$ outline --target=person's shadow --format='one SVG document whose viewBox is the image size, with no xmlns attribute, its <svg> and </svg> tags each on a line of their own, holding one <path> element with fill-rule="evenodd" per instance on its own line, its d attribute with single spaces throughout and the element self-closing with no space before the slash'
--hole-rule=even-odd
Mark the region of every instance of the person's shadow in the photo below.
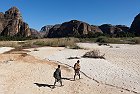
<svg viewBox="0 0 140 94">
<path fill-rule="evenodd" d="M 44 84 L 38 83 L 34 83 L 36 86 L 41 87 L 48 87 L 52 89 L 54 88 L 54 85 Z M 64 77 L 61 79 L 65 80 L 74 81 L 74 79 L 72 78 L 66 78 Z"/>
<path fill-rule="evenodd" d="M 34 83 L 36 86 L 41 87 L 47 87 L 51 88 L 55 85 L 44 84 L 38 83 Z"/>
<path fill-rule="evenodd" d="M 74 81 L 74 79 L 72 78 L 66 78 L 64 77 L 61 79 L 65 80 Z"/>
</svg>

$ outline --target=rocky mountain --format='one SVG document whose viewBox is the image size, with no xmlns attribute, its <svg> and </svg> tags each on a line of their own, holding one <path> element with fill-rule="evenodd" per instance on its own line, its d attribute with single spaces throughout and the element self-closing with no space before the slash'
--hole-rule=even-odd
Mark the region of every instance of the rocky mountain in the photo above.
<svg viewBox="0 0 140 94">
<path fill-rule="evenodd" d="M 45 34 L 45 37 L 51 37 L 49 38 L 58 37 L 62 34 L 60 33 L 59 35 L 60 30 L 59 29 L 61 25 L 62 24 L 57 24 L 55 25 L 50 29 L 48 33 Z"/>
<path fill-rule="evenodd" d="M 78 36 L 90 34 L 92 32 L 93 33 L 97 32 L 101 32 L 100 28 L 97 27 L 99 26 L 92 26 L 87 23 L 81 21 L 75 20 L 70 20 L 72 21 L 61 23 L 63 24 L 59 25 L 61 24 L 53 26 L 49 31 L 47 38 L 48 37 L 72 37 L 70 36 L 74 37 L 72 36 Z"/>
<path fill-rule="evenodd" d="M 54 26 L 52 25 L 45 25 L 47 26 L 43 26 L 40 31 L 40 32 L 42 36 L 43 37 L 47 37 L 48 34 L 50 29 Z"/>
<path fill-rule="evenodd" d="M 130 28 L 128 26 L 124 25 L 116 25 L 116 27 L 121 29 L 122 31 L 127 32 L 128 32 Z"/>
<path fill-rule="evenodd" d="M 131 25 L 130 30 L 130 32 L 134 33 L 139 36 L 140 36 L 140 12 L 134 19 L 134 20 Z"/>
<path fill-rule="evenodd" d="M 108 35 L 112 34 L 116 34 L 122 32 L 128 32 L 129 29 L 130 28 L 124 25 L 114 25 L 108 24 L 104 24 L 98 27 L 102 30 L 102 32 L 105 34 L 110 34 Z"/>
<path fill-rule="evenodd" d="M 35 38 L 40 39 L 38 38 L 43 38 L 42 34 L 40 34 L 42 33 L 32 28 L 30 28 L 31 35 L 30 36 L 31 38 Z"/>
<path fill-rule="evenodd" d="M 117 34 L 121 34 L 121 32 L 127 32 L 129 31 L 129 27 L 128 27 L 124 25 L 118 25 L 104 24 L 100 26 L 93 25 L 89 25 L 88 23 L 76 20 L 70 20 L 72 21 L 61 23 L 63 24 L 56 25 L 54 26 L 50 29 L 47 37 L 71 37 L 78 36 L 89 35 L 99 32 L 97 33 L 102 33 L 112 35 Z"/>
<path fill-rule="evenodd" d="M 30 29 L 28 24 L 23 21 L 20 11 L 17 9 L 19 8 L 13 7 L 11 8 L 7 11 L 4 13 L 1 12 L 0 15 L 0 35 L 3 36 L 18 36 L 27 37 L 31 35 Z"/>
<path fill-rule="evenodd" d="M 92 32 L 96 32 L 103 33 L 101 29 L 100 30 L 99 26 L 93 25 L 91 25 L 91 28 Z"/>
<path fill-rule="evenodd" d="M 12 7 L 4 13 L 0 12 L 0 36 L 18 36 L 27 37 L 32 36 L 30 37 L 36 38 L 51 37 L 49 38 L 56 37 L 71 37 L 78 36 L 91 35 L 97 32 L 98 33 L 102 33 L 111 35 L 124 34 L 126 33 L 124 32 L 133 33 L 137 35 L 140 35 L 140 14 L 139 14 L 135 17 L 133 22 L 132 23 L 130 28 L 124 25 L 118 25 L 104 24 L 100 26 L 92 25 L 89 24 L 85 22 L 76 20 L 72 20 L 67 22 L 65 22 L 61 24 L 57 24 L 53 26 L 54 25 L 47 25 L 41 28 L 40 32 L 34 29 L 30 29 L 28 24 L 23 21 L 22 16 L 18 8 L 14 7 Z"/>
<path fill-rule="evenodd" d="M 45 25 L 47 26 L 43 26 L 40 31 L 41 32 L 49 32 L 49 30 L 54 26 L 52 25 Z"/>
</svg>

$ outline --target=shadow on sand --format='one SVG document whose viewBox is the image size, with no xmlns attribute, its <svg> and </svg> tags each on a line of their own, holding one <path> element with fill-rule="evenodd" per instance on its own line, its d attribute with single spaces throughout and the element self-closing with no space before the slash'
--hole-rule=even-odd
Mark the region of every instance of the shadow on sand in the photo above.
<svg viewBox="0 0 140 94">
<path fill-rule="evenodd" d="M 62 80 L 66 80 L 73 81 L 75 80 L 72 78 L 62 78 Z"/>
<path fill-rule="evenodd" d="M 47 87 L 51 88 L 55 85 L 44 84 L 36 83 L 34 83 L 36 86 L 41 87 Z"/>
<path fill-rule="evenodd" d="M 36 86 L 41 87 L 48 87 L 52 89 L 54 88 L 54 85 L 44 84 L 38 83 L 34 83 Z M 73 81 L 75 80 L 72 78 L 62 78 L 62 80 L 66 80 Z"/>
</svg>

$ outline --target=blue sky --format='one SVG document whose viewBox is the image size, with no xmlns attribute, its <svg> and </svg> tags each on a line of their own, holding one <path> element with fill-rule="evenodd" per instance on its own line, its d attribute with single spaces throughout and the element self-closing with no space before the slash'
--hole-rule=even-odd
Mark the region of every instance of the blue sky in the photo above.
<svg viewBox="0 0 140 94">
<path fill-rule="evenodd" d="M 123 24 L 129 26 L 130 26 L 135 16 L 139 13 L 140 13 L 140 0 L 1 0 L 0 3 L 0 12 L 4 12 L 10 8 L 10 7 L 15 6 L 19 8 L 22 14 L 24 21 L 28 23 L 31 28 L 36 28 L 34 29 L 40 30 L 41 27 L 45 25 L 51 25 L 65 22 L 70 20 L 75 19 L 79 20 L 84 21 L 90 24 L 99 25 L 106 23 L 115 25 L 118 24 Z"/>
</svg>

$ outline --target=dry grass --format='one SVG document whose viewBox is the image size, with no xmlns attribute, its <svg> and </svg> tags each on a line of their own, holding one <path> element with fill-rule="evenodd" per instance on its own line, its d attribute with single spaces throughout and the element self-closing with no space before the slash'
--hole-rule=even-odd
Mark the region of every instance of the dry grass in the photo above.
<svg viewBox="0 0 140 94">
<path fill-rule="evenodd" d="M 44 47 L 42 46 L 60 47 L 64 47 L 74 49 L 79 49 L 79 47 L 75 44 L 80 41 L 78 40 L 80 39 L 74 38 L 50 38 L 52 39 L 48 38 L 46 39 L 37 39 L 33 40 L 19 41 L 0 41 L 0 46 L 3 47 L 13 47 L 20 50 L 20 49 L 27 48 Z"/>
<path fill-rule="evenodd" d="M 41 46 L 45 46 L 58 47 L 65 47 L 74 49 L 78 49 L 79 47 L 75 44 L 80 41 L 78 40 L 80 39 L 74 38 L 53 38 L 49 39 L 38 39 L 33 41 L 33 45 Z"/>
<path fill-rule="evenodd" d="M 15 47 L 15 48 L 21 45 L 18 44 L 18 41 L 0 41 L 0 47 Z"/>
</svg>

